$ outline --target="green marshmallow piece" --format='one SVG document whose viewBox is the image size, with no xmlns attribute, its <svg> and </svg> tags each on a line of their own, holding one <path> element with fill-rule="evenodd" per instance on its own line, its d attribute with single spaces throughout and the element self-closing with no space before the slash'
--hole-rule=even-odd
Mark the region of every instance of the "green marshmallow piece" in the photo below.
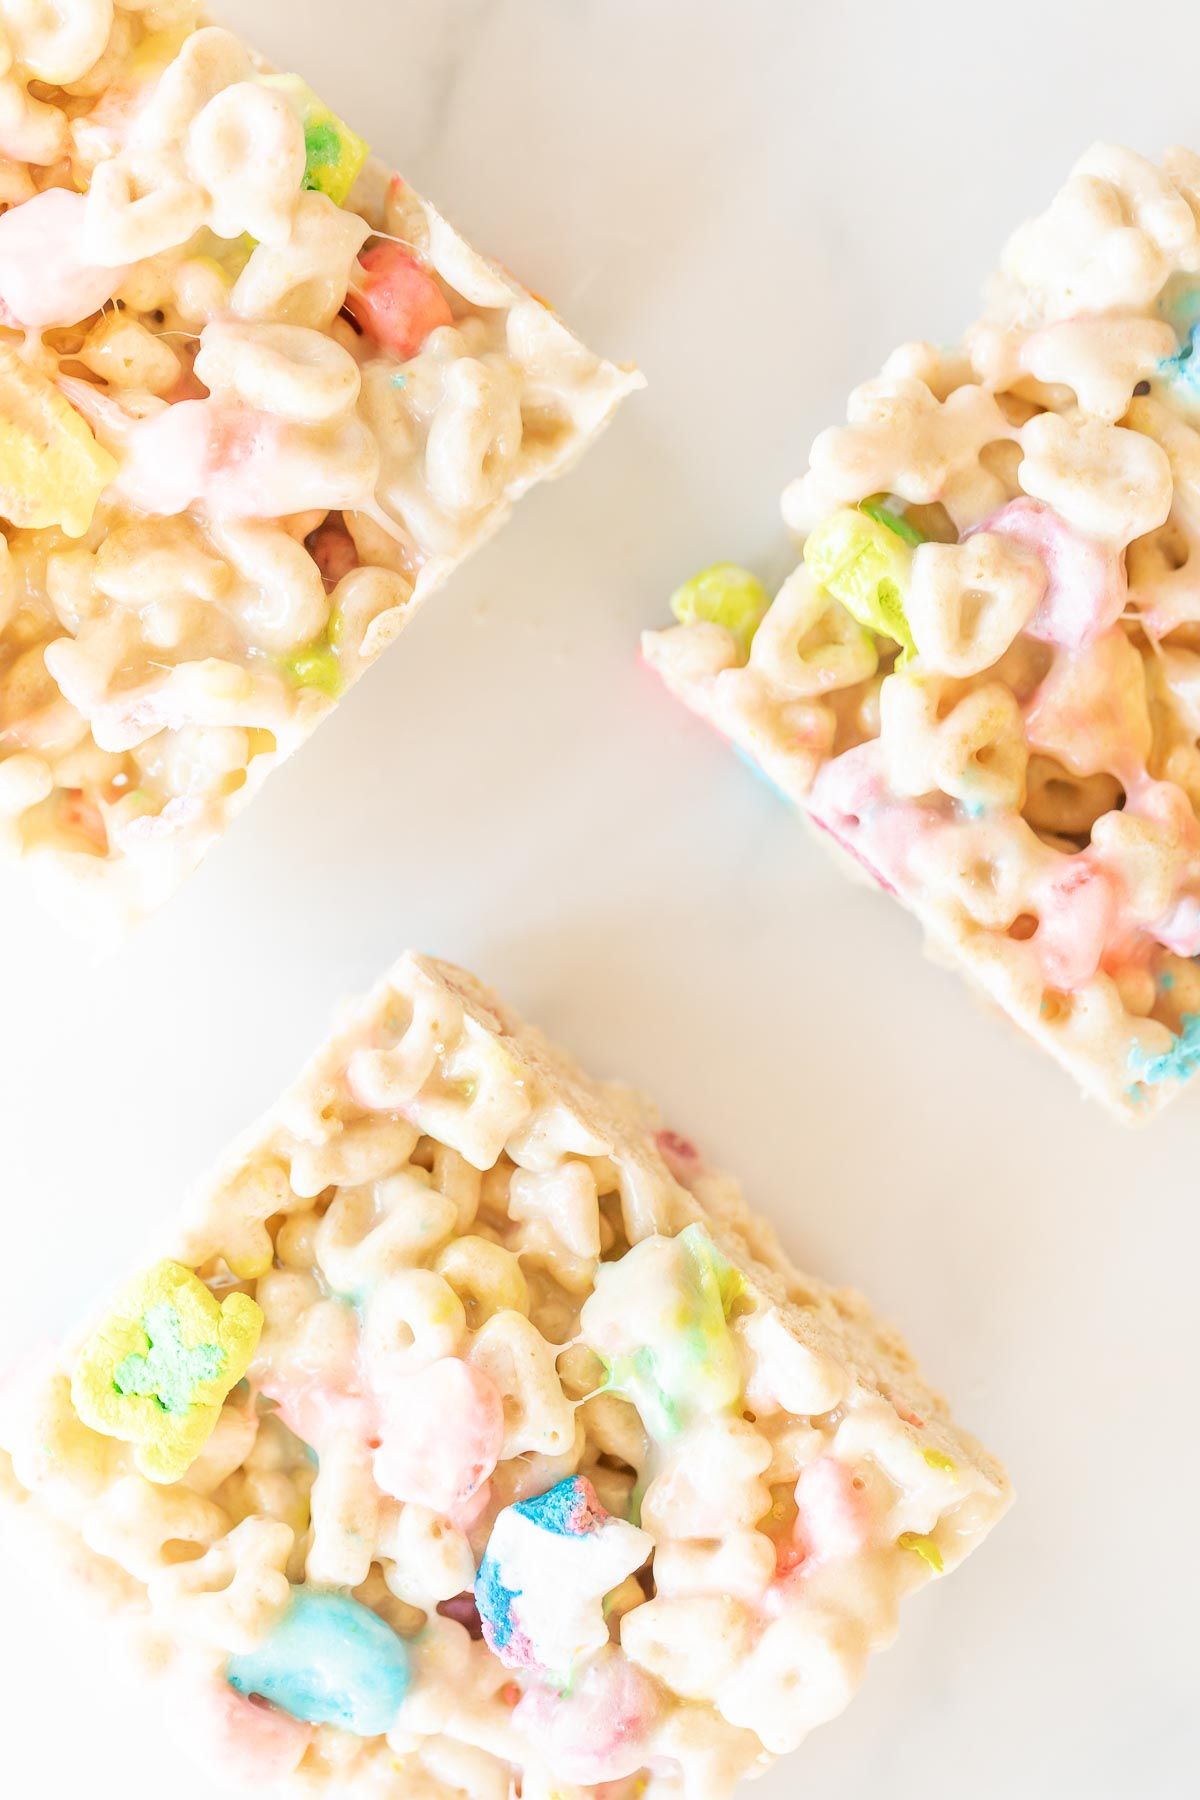
<svg viewBox="0 0 1200 1800">
<path fill-rule="evenodd" d="M 888 504 L 888 495 L 871 496 L 859 503 L 859 510 L 894 533 L 905 543 L 914 548 L 928 540 L 925 534 L 909 521 L 902 512 L 895 511 Z"/>
<path fill-rule="evenodd" d="M 335 165 L 341 156 L 341 143 L 335 124 L 329 120 L 318 120 L 306 126 L 305 135 L 307 174 L 309 178 L 317 171 Z"/>
<path fill-rule="evenodd" d="M 755 633 L 770 605 L 770 599 L 762 583 L 749 571 L 731 563 L 717 563 L 703 570 L 675 591 L 670 600 L 671 613 L 681 625 L 703 622 L 715 623 L 730 631 L 738 640 L 743 652 L 747 654 Z"/>
<path fill-rule="evenodd" d="M 344 205 L 369 153 L 369 145 L 355 133 L 295 74 L 263 76 L 263 83 L 284 94 L 304 125 L 306 164 L 302 185 L 306 189 L 323 193 L 337 205 Z"/>
<path fill-rule="evenodd" d="M 118 1364 L 112 1377 L 119 1393 L 152 1397 L 164 1412 L 183 1413 L 191 1406 L 198 1384 L 213 1380 L 220 1372 L 226 1360 L 224 1351 L 214 1342 L 188 1348 L 184 1343 L 179 1312 L 170 1304 L 160 1304 L 146 1313 L 141 1323 L 148 1341 L 148 1352 L 127 1354 Z"/>
<path fill-rule="evenodd" d="M 323 639 L 301 647 L 282 660 L 282 668 L 297 687 L 314 687 L 335 700 L 341 693 L 345 684 L 342 668 L 335 649 Z"/>
<path fill-rule="evenodd" d="M 908 655 L 916 651 L 903 606 L 911 577 L 913 548 L 888 525 L 854 507 L 836 510 L 813 529 L 804 543 L 803 559 L 815 581 L 867 629 L 895 640 Z"/>
</svg>

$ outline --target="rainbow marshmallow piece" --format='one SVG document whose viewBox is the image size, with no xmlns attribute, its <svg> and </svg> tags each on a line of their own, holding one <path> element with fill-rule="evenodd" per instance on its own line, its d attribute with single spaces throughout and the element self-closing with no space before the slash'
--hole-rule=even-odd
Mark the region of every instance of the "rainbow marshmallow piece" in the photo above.
<svg viewBox="0 0 1200 1800">
<path fill-rule="evenodd" d="M 603 1598 L 649 1559 L 654 1545 L 647 1533 L 605 1511 L 587 1478 L 572 1475 L 544 1493 L 506 1507 L 496 1518 L 475 1583 L 475 1595 L 487 1643 L 507 1666 L 538 1669 L 567 1684 L 582 1657 L 603 1649 L 610 1637 L 603 1611 Z"/>
<path fill-rule="evenodd" d="M 217 1423 L 224 1400 L 245 1375 L 260 1336 L 263 1315 L 254 1301 L 240 1292 L 230 1293 L 220 1303 L 190 1269 L 164 1261 L 130 1284 L 78 1354 L 72 1377 L 72 1402 L 82 1422 L 95 1431 L 131 1443 L 137 1470 L 154 1482 L 172 1482 L 184 1474 L 198 1456 Z"/>
</svg>

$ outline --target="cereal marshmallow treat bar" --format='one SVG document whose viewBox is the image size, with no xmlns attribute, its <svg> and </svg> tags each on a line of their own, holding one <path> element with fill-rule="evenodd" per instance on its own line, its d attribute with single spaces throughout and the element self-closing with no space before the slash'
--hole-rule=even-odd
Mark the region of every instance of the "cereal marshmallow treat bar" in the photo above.
<svg viewBox="0 0 1200 1800">
<path fill-rule="evenodd" d="M 0 3 L 0 848 L 32 865 L 57 907 L 107 930 L 155 905 L 180 881 L 275 764 L 301 741 L 447 572 L 500 523 L 517 495 L 571 462 L 640 378 L 591 356 L 545 305 L 476 253 L 403 181 L 368 159 L 367 147 L 297 76 L 273 74 L 227 31 L 202 25 L 188 0 L 57 0 L 55 5 Z"/>
<path fill-rule="evenodd" d="M 785 492 L 784 515 L 802 547 L 802 562 L 772 602 L 748 573 L 718 564 L 674 596 L 678 628 L 646 637 L 646 655 L 676 694 L 735 742 L 824 835 L 919 916 L 933 951 L 959 965 L 1093 1094 L 1128 1119 L 1147 1118 L 1200 1066 L 1200 357 L 1200 156 L 1174 149 L 1161 169 L 1128 150 L 1100 145 L 1087 152 L 1048 211 L 1011 238 L 986 312 L 954 352 L 907 344 L 851 396 L 847 424 L 817 437 L 807 474 Z"/>
<path fill-rule="evenodd" d="M 49 1565 L 72 1562 L 115 1607 L 190 1708 L 190 1730 L 248 1784 L 377 1800 L 573 1800 L 718 1799 L 848 1703 L 871 1651 L 893 1639 L 900 1598 L 958 1564 L 1008 1504 L 1004 1471 L 956 1427 L 899 1342 L 855 1295 L 800 1276 L 739 1194 L 626 1090 L 594 1084 L 461 971 L 408 956 L 352 1014 L 291 1091 L 200 1192 L 170 1243 L 49 1366 L 11 1377 L 0 1410 L 0 1491 L 57 1540 Z"/>
</svg>

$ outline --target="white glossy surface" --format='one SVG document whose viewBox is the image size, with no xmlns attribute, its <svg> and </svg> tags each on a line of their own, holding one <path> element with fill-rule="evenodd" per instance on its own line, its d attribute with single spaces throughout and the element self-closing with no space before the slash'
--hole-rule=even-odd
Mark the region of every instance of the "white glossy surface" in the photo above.
<svg viewBox="0 0 1200 1800">
<path fill-rule="evenodd" d="M 637 635 L 679 576 L 721 555 L 783 572 L 777 494 L 852 386 L 904 337 L 954 335 L 1008 227 L 1047 198 L 1073 157 L 1100 134 L 1150 149 L 1197 134 L 1191 7 L 1013 0 L 1001 11 L 939 0 L 905 11 L 875 0 L 341 0 L 240 0 L 234 20 L 281 64 L 295 66 L 473 236 L 553 300 L 597 347 L 638 358 L 652 382 L 574 477 L 527 500 L 509 528 L 428 610 L 269 789 L 182 895 L 113 963 L 97 969 L 6 891 L 0 1094 L 8 1271 L 0 1360 L 33 1332 L 59 1326 L 138 1253 L 140 1242 L 227 1139 L 276 1094 L 323 1031 L 332 1007 L 410 942 L 474 966 L 595 1070 L 636 1080 L 732 1168 L 812 1269 L 862 1286 L 906 1331 L 965 1419 L 1011 1462 L 1021 1501 L 990 1543 L 946 1586 L 920 1597 L 852 1710 L 758 1787 L 759 1800 L 827 1799 L 1184 1800 L 1200 1760 L 1197 1672 L 1196 1176 L 1198 1093 L 1144 1135 L 1122 1134 L 919 954 L 914 927 L 887 901 L 846 885 L 768 792 L 660 692 L 634 659 Z M 61 1620 L 6 1596 L 0 1627 L 0 1788 L 16 1796 L 199 1800 L 212 1790 L 167 1754 L 134 1697 L 113 1695 Z"/>
</svg>

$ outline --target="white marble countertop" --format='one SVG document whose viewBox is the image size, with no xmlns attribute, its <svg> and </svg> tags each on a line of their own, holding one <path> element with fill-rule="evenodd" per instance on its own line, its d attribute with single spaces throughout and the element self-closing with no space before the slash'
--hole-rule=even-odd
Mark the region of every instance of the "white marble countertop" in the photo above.
<svg viewBox="0 0 1200 1800">
<path fill-rule="evenodd" d="M 1011 1463 L 1020 1504 L 954 1579 L 917 1599 L 853 1708 L 758 1786 L 761 1800 L 806 1793 L 828 1800 L 1185 1800 L 1200 1767 L 1196 1172 L 1200 1093 L 1142 1135 L 1122 1133 L 920 956 L 915 928 L 885 900 L 845 885 L 766 790 L 663 695 L 635 659 L 637 634 L 681 575 L 725 555 L 779 574 L 787 558 L 776 498 L 816 432 L 896 341 L 956 334 L 1008 227 L 1048 198 L 1074 156 L 1100 134 L 1150 149 L 1200 136 L 1193 63 L 1194 8 L 1166 1 L 1011 0 L 1002 10 L 937 0 L 906 9 L 871 0 L 431 0 L 229 0 L 228 14 L 280 64 L 296 67 L 470 234 L 554 302 L 597 348 L 639 359 L 651 381 L 576 475 L 526 500 L 510 527 L 428 610 L 266 792 L 180 897 L 116 960 L 95 970 L 9 887 L 0 903 L 5 937 L 0 1079 L 7 1264 L 0 1361 L 33 1332 L 59 1326 L 137 1254 L 139 1242 L 234 1132 L 275 1095 L 323 1031 L 332 1006 L 410 942 L 474 966 L 597 1071 L 636 1079 L 745 1181 L 802 1262 L 864 1288 L 903 1328 L 966 1420 Z M 211 1790 L 180 1765 L 165 1778 L 162 1738 L 135 1696 L 114 1694 L 69 1625 L 27 1596 L 5 1601 L 0 1629 L 0 1789 L 15 1796 L 198 1800 Z"/>
</svg>

